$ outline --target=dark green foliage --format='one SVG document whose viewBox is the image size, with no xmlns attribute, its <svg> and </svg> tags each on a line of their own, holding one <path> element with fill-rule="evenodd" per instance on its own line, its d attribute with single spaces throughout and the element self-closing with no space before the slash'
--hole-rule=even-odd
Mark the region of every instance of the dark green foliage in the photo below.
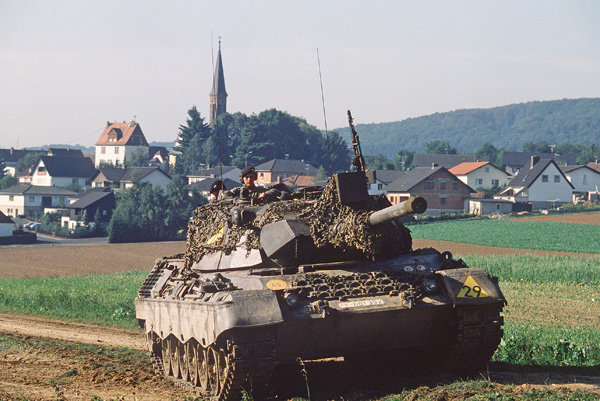
<svg viewBox="0 0 600 401">
<path fill-rule="evenodd" d="M 10 175 L 6 175 L 1 179 L 0 180 L 0 189 L 4 189 L 9 188 L 13 186 L 18 185 L 18 179 L 15 177 Z"/>
<path fill-rule="evenodd" d="M 143 146 L 139 146 L 135 150 L 130 159 L 125 161 L 125 167 L 142 167 L 147 166 L 150 159 L 148 152 L 148 148 Z"/>
<path fill-rule="evenodd" d="M 43 152 L 30 152 L 32 153 L 27 153 L 24 157 L 17 162 L 16 171 L 19 172 L 24 170 L 32 166 L 37 162 L 39 157 L 45 155 L 45 153 Z"/>
<path fill-rule="evenodd" d="M 185 125 L 180 126 L 180 132 L 176 149 L 181 151 L 182 155 L 177 163 L 176 172 L 182 175 L 193 173 L 203 165 L 215 165 L 220 162 L 225 165 L 235 165 L 242 168 L 247 164 L 256 165 L 276 158 L 281 159 L 287 158 L 306 161 L 316 166 L 323 166 L 328 172 L 330 161 L 333 171 L 347 170 L 350 164 L 350 153 L 346 142 L 337 132 L 330 132 L 327 139 L 317 128 L 309 124 L 303 119 L 275 109 L 268 109 L 256 115 L 247 116 L 242 113 L 220 115 L 211 127 L 207 126 L 195 107 L 188 112 L 189 117 Z"/>
<path fill-rule="evenodd" d="M 120 191 L 117 200 L 117 204 L 107 228 L 110 243 L 125 242 L 142 242 L 172 239 L 176 238 L 177 234 L 186 228 L 188 220 L 196 206 L 207 201 L 197 193 L 193 193 L 190 197 L 184 189 L 185 181 L 179 176 L 174 176 L 173 181 L 168 185 L 166 194 L 160 187 L 154 187 L 148 183 L 135 183 L 131 188 Z"/>
<path fill-rule="evenodd" d="M 513 151 L 521 151 L 523 143 L 530 142 L 536 143 L 544 141 L 548 144 L 556 145 L 568 143 L 581 144 L 592 144 L 597 143 L 600 130 L 600 99 L 577 99 L 567 100 L 532 102 L 487 109 L 477 109 L 461 110 L 408 119 L 396 122 L 373 124 L 357 124 L 356 129 L 360 136 L 363 152 L 368 155 L 382 153 L 388 157 L 394 157 L 398 149 L 408 149 L 423 152 L 427 143 L 435 140 L 448 142 L 462 153 L 473 152 L 487 142 L 492 143 L 495 147 Z M 349 128 L 340 128 L 339 132 L 349 137 Z M 360 115 L 356 114 L 356 121 L 360 121 Z"/>
<path fill-rule="evenodd" d="M 367 166 L 372 170 L 395 170 L 395 165 L 394 161 L 389 159 L 384 155 L 380 153 L 374 156 L 370 155 L 366 155 L 364 156 Z"/>
<path fill-rule="evenodd" d="M 428 142 L 425 146 L 425 153 L 432 154 L 457 154 L 457 149 L 449 144 L 451 143 L 447 141 L 432 140 L 434 141 Z"/>
</svg>

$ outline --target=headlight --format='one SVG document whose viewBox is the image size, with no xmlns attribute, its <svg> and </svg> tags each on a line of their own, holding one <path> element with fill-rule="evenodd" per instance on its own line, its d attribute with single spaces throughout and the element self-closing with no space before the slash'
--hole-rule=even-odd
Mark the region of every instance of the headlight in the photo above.
<svg viewBox="0 0 600 401">
<path fill-rule="evenodd" d="M 297 294 L 293 293 L 287 293 L 283 295 L 286 302 L 288 305 L 289 306 L 293 308 L 297 306 L 298 305 L 299 297 Z"/>
<path fill-rule="evenodd" d="M 424 290 L 428 293 L 434 293 L 438 288 L 438 284 L 436 280 L 430 279 L 424 282 Z"/>
<path fill-rule="evenodd" d="M 414 272 L 414 270 L 415 270 L 413 266 L 408 265 L 403 268 L 403 269 L 405 272 L 410 273 Z"/>
</svg>

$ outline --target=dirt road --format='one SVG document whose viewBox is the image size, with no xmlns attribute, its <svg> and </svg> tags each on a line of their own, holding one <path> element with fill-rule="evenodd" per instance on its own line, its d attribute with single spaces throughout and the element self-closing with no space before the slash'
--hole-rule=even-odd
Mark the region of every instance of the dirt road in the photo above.
<svg viewBox="0 0 600 401">
<path fill-rule="evenodd" d="M 0 314 L 0 332 L 8 336 L 7 342 L 15 341 L 18 345 L 10 347 L 0 346 L 0 400 L 7 400 L 143 400 L 185 400 L 191 396 L 188 392 L 161 378 L 155 376 L 145 354 L 145 339 L 142 331 L 111 328 L 25 316 Z M 514 367 L 495 364 L 485 377 L 498 385 L 496 392 L 523 392 L 532 388 L 585 390 L 597 393 L 600 400 L 600 374 L 593 368 L 575 371 L 569 368 L 551 371 L 517 372 Z M 356 387 L 366 394 L 370 394 L 387 380 L 393 383 L 399 379 L 389 374 L 369 376 L 348 368 L 341 359 L 307 363 L 313 399 L 339 399 L 338 395 L 349 386 Z M 275 387 L 281 396 L 275 399 L 289 399 L 304 395 L 304 380 L 297 369 L 280 372 Z M 501 384 L 517 384 L 517 388 L 507 388 Z M 89 344 L 102 347 L 87 347 L 76 344 Z M 406 384 L 401 384 L 396 391 L 406 388 Z M 56 340 L 49 343 L 43 340 Z M 394 392 L 393 384 L 389 391 Z"/>
</svg>

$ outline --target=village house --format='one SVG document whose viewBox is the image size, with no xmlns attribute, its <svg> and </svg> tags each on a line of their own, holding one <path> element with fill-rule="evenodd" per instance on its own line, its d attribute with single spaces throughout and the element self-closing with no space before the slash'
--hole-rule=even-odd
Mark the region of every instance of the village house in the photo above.
<svg viewBox="0 0 600 401">
<path fill-rule="evenodd" d="M 240 179 L 241 169 L 235 166 L 215 166 L 217 167 L 207 168 L 201 169 L 187 176 L 189 185 L 198 182 L 208 179 L 212 182 L 216 179 L 220 179 L 223 180 L 227 179 L 231 180 L 236 181 L 240 184 Z"/>
<path fill-rule="evenodd" d="M 503 164 L 507 173 L 514 177 L 525 165 L 529 164 L 532 156 L 538 157 L 539 160 L 548 159 L 554 160 L 557 165 L 575 165 L 577 157 L 575 154 L 540 153 L 518 152 L 513 152 L 505 151 L 503 154 Z"/>
<path fill-rule="evenodd" d="M 108 223 L 116 206 L 114 193 L 111 188 L 105 188 L 99 187 L 89 189 L 78 196 L 70 199 L 71 203 L 67 207 L 69 214 L 61 217 L 61 226 L 72 229 L 79 225 L 83 225 L 86 220 L 93 221 L 97 213 L 99 213 L 100 223 Z"/>
<path fill-rule="evenodd" d="M 82 188 L 89 187 L 88 180 L 95 170 L 93 163 L 88 157 L 41 156 L 33 170 L 31 184 L 41 186 L 54 186 L 74 188 Z"/>
<path fill-rule="evenodd" d="M 368 184 L 368 193 L 371 195 L 377 195 L 385 192 L 388 185 L 406 173 L 405 171 L 391 170 L 373 170 L 374 182 Z"/>
<path fill-rule="evenodd" d="M 50 209 L 63 208 L 69 204 L 68 198 L 77 195 L 77 193 L 61 187 L 53 186 L 36 186 L 28 184 L 22 184 L 16 186 L 0 190 L 0 210 L 8 216 L 13 217 L 24 215 L 33 216 L 36 212 L 40 217 L 45 211 L 45 209 Z"/>
<path fill-rule="evenodd" d="M 517 203 L 522 203 L 531 204 L 532 209 L 543 209 L 556 207 L 567 203 L 571 203 L 574 187 L 569 181 L 553 159 L 541 159 L 536 156 L 531 156 L 530 160 L 509 183 L 505 189 L 493 197 L 496 199 L 502 199 L 511 201 Z"/>
<path fill-rule="evenodd" d="M 4 170 L 5 174 L 11 175 L 16 177 L 17 173 L 16 168 L 18 161 L 23 158 L 29 153 L 34 152 L 29 150 L 19 149 L 9 148 L 11 149 L 0 149 L 0 159 L 4 164 Z"/>
<path fill-rule="evenodd" d="M 167 186 L 171 181 L 171 177 L 161 169 L 157 167 L 130 167 L 126 168 L 100 168 L 95 171 L 90 178 L 92 187 L 110 187 L 114 189 L 122 188 L 130 188 L 136 180 L 141 183 L 148 183 L 166 190 Z"/>
<path fill-rule="evenodd" d="M 600 190 L 600 172 L 586 165 L 574 165 L 570 166 L 560 166 L 561 171 L 565 174 L 570 183 L 574 186 L 574 192 L 581 193 L 594 192 Z"/>
<path fill-rule="evenodd" d="M 0 237 L 5 237 L 12 236 L 13 234 L 14 222 L 1 211 L 0 212 Z"/>
<path fill-rule="evenodd" d="M 486 161 L 487 162 L 464 162 L 448 170 L 464 183 L 472 188 L 476 189 L 480 187 L 484 188 L 501 187 L 506 186 L 512 177 L 509 174 Z"/>
<path fill-rule="evenodd" d="M 387 188 L 387 196 L 392 204 L 396 204 L 406 200 L 412 196 L 421 196 L 425 198 L 428 204 L 427 215 L 436 215 L 454 213 L 461 213 L 465 212 L 465 200 L 469 198 L 474 191 L 473 189 L 461 181 L 444 167 L 416 167 L 403 175 L 391 183 Z"/>
<path fill-rule="evenodd" d="M 269 161 L 255 166 L 258 176 L 257 183 L 263 185 L 269 185 L 281 182 L 286 178 L 296 175 L 301 175 L 316 176 L 318 172 L 317 168 L 309 163 L 302 160 L 282 159 L 273 159 Z"/>
<path fill-rule="evenodd" d="M 95 167 L 104 166 L 123 166 L 126 160 L 129 160 L 138 147 L 143 147 L 148 152 L 149 146 L 139 124 L 136 121 L 119 123 L 115 122 L 107 122 L 106 126 L 97 142 L 95 146 Z"/>
</svg>

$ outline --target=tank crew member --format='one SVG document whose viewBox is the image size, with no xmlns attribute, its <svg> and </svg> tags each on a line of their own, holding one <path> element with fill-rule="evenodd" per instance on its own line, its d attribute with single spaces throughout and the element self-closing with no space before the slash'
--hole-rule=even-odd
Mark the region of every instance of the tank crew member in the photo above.
<svg viewBox="0 0 600 401">
<path fill-rule="evenodd" d="M 281 194 L 280 190 L 272 189 L 268 190 L 263 187 L 258 186 L 254 183 L 258 177 L 255 167 L 250 167 L 250 166 L 243 169 L 240 175 L 240 179 L 244 186 L 234 188 L 226 192 L 226 196 L 230 197 L 234 197 L 268 201 L 277 199 Z"/>
<path fill-rule="evenodd" d="M 209 193 L 210 193 L 209 197 L 209 201 L 212 202 L 218 200 L 221 193 L 221 191 L 225 192 L 226 188 L 222 181 L 220 180 L 215 180 L 211 185 Z"/>
</svg>

